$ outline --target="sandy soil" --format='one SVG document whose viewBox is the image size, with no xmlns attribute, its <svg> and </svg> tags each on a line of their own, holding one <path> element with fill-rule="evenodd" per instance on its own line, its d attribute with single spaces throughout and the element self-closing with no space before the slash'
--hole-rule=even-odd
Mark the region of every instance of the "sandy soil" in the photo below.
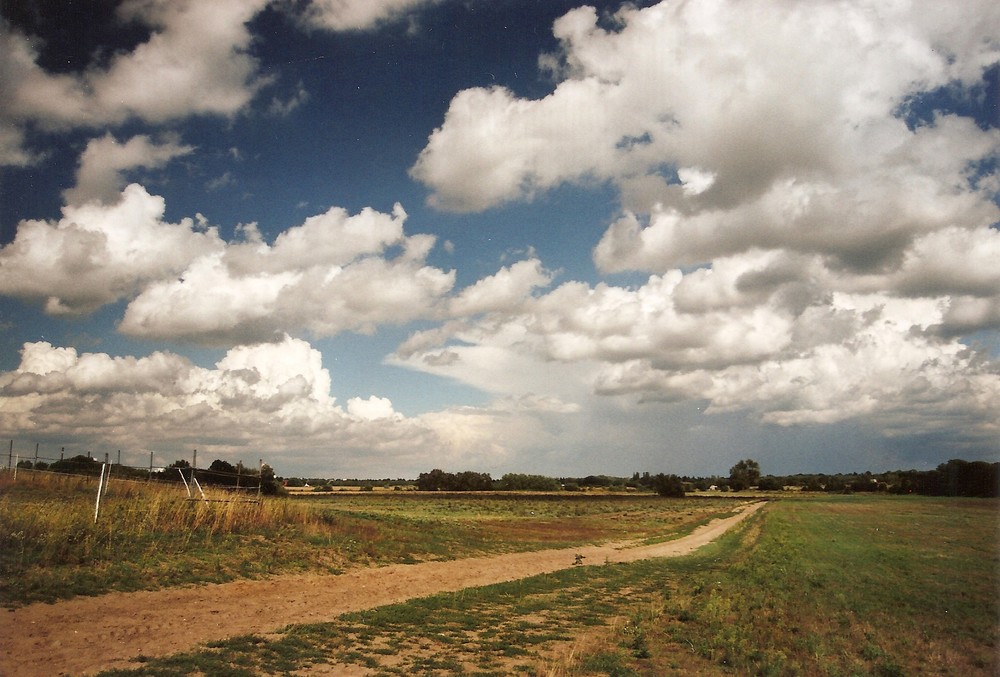
<svg viewBox="0 0 1000 677">
<path fill-rule="evenodd" d="M 709 542 L 760 508 L 764 502 L 745 504 L 738 515 L 710 522 L 686 537 L 651 546 L 620 543 L 356 570 L 339 575 L 300 575 L 147 592 L 113 593 L 52 604 L 36 604 L 9 611 L 0 610 L 0 676 L 15 677 L 88 674 L 116 667 L 129 667 L 131 657 L 168 655 L 208 642 L 238 635 L 267 633 L 293 623 L 326 622 L 344 613 L 372 608 L 438 593 L 508 581 L 567 568 L 576 564 L 591 565 L 684 555 Z"/>
</svg>

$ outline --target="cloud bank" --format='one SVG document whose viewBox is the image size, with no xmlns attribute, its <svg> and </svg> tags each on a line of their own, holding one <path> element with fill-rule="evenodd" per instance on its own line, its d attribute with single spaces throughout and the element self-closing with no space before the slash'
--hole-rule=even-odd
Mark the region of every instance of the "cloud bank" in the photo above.
<svg viewBox="0 0 1000 677">
<path fill-rule="evenodd" d="M 541 60 L 560 80 L 551 95 L 526 100 L 501 87 L 468 89 L 457 94 L 410 172 L 430 189 L 432 206 L 467 213 L 535 197 L 564 183 L 608 182 L 617 188 L 624 209 L 594 248 L 594 263 L 605 273 L 640 271 L 652 274 L 638 289 L 569 282 L 514 312 L 416 337 L 397 354 L 403 364 L 460 378 L 472 372 L 463 361 L 495 361 L 492 351 L 540 360 L 594 365 L 590 382 L 594 392 L 666 401 L 705 400 L 708 411 L 748 410 L 779 426 L 861 419 L 892 436 L 951 429 L 975 444 L 997 445 L 997 421 L 990 404 L 998 395 L 997 363 L 970 350 L 957 336 L 997 329 L 1000 282 L 994 262 L 1000 240 L 995 167 L 1000 131 L 944 110 L 919 120 L 915 108 L 941 90 L 972 92 L 1000 58 L 1000 42 L 991 31 L 1000 14 L 993 4 L 967 4 L 951 13 L 933 4 L 819 3 L 721 2 L 662 3 L 647 9 L 624 8 L 608 20 L 587 6 L 571 11 L 553 26 L 562 50 Z"/>
<path fill-rule="evenodd" d="M 284 337 L 275 343 L 233 347 L 211 368 L 198 367 L 179 355 L 159 351 L 145 357 L 112 357 L 103 353 L 83 353 L 42 342 L 25 344 L 18 369 L 0 375 L 1 418 L 7 429 L 46 439 L 60 439 L 70 427 L 82 448 L 94 443 L 132 450 L 150 450 L 165 458 L 172 454 L 186 457 L 191 448 L 234 460 L 260 454 L 278 454 L 282 461 L 317 472 L 335 469 L 346 475 L 389 476 L 403 464 L 418 467 L 435 463 L 499 463 L 511 452 L 497 441 L 503 438 L 521 447 L 529 435 L 540 433 L 530 415 L 522 417 L 527 425 L 516 434 L 503 432 L 509 423 L 510 404 L 501 401 L 490 407 L 445 410 L 409 418 L 395 412 L 386 397 L 351 398 L 344 409 L 330 396 L 331 374 L 322 364 L 322 355 L 305 341 Z M 529 402 L 521 412 L 537 409 Z"/>
</svg>

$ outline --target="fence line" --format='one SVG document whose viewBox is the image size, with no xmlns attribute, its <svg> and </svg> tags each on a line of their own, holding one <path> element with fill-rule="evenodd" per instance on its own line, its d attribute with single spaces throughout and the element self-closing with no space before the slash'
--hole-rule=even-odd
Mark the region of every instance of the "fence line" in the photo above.
<svg viewBox="0 0 1000 677">
<path fill-rule="evenodd" d="M 7 464 L 1 469 L 12 474 L 12 478 L 16 481 L 18 472 L 39 473 L 100 479 L 101 484 L 109 484 L 112 474 L 117 481 L 150 482 L 176 484 L 183 479 L 186 486 L 189 479 L 196 483 L 200 480 L 209 486 L 241 491 L 261 491 L 264 462 L 260 460 L 257 468 L 246 467 L 241 461 L 234 466 L 226 461 L 221 461 L 235 470 L 204 468 L 197 468 L 197 450 L 193 450 L 191 464 L 181 458 L 170 463 L 154 464 L 154 452 L 149 452 L 149 464 L 145 466 L 128 465 L 121 463 L 122 451 L 118 450 L 118 463 L 111 462 L 109 453 L 105 451 L 103 464 L 88 451 L 66 459 L 65 447 L 61 447 L 59 458 L 39 455 L 40 445 L 36 443 L 31 458 L 14 453 L 14 440 L 10 439 L 8 446 Z M 174 473 L 175 468 L 180 471 L 180 480 Z M 189 497 L 193 497 L 189 489 Z"/>
<path fill-rule="evenodd" d="M 153 486 L 165 487 L 179 487 L 179 483 L 171 471 L 176 469 L 187 495 L 186 500 L 208 503 L 261 503 L 264 484 L 263 473 L 264 464 L 261 460 L 259 469 L 255 474 L 251 471 L 230 473 L 222 470 L 200 469 L 189 467 L 159 468 L 155 473 L 145 468 L 98 462 L 91 457 L 81 455 L 67 460 L 61 459 L 50 466 L 44 461 L 48 459 L 20 462 L 15 461 L 12 467 L 6 469 L 13 483 L 18 483 L 18 469 L 22 471 L 21 482 L 34 483 L 36 473 L 41 474 L 47 483 L 55 479 L 89 483 L 96 480 L 97 488 L 93 513 L 93 523 L 97 523 L 100 515 L 102 499 L 110 489 L 113 469 L 118 469 L 114 482 L 130 484 L 152 490 Z M 223 481 L 205 484 L 209 488 L 225 492 L 228 496 L 221 498 L 207 496 L 198 478 L 199 474 L 204 481 L 212 478 Z M 245 498 L 234 497 L 242 492 L 254 492 Z M 141 479 L 133 476 L 138 473 L 145 476 Z M 193 493 L 192 488 L 197 488 L 198 496 Z M 23 474 L 28 473 L 27 481 Z"/>
<path fill-rule="evenodd" d="M 19 473 L 8 472 L 7 468 L 0 466 L 0 475 L 5 474 L 11 475 L 11 479 L 20 482 L 30 482 L 33 476 L 41 476 L 53 480 L 59 479 L 87 483 L 100 482 L 100 467 L 96 473 L 85 473 L 50 470 L 46 469 L 14 468 Z M 107 480 L 110 474 L 115 484 L 128 484 L 139 488 L 147 486 L 170 487 L 184 487 L 180 479 L 167 479 L 171 473 L 165 473 L 163 477 L 145 478 L 140 479 L 121 475 L 111 475 L 110 466 L 105 470 L 105 493 L 110 484 Z M 239 491 L 258 491 L 257 475 L 240 475 L 244 479 L 252 479 L 256 483 L 239 487 Z M 205 483 L 205 487 L 235 492 L 238 488 L 233 485 Z M 203 469 L 198 469 L 197 473 L 201 476 Z M 190 468 L 184 471 L 190 473 Z"/>
</svg>

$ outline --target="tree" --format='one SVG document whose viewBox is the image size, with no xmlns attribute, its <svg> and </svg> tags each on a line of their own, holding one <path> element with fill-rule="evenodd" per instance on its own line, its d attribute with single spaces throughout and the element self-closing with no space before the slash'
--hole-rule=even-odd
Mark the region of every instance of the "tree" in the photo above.
<svg viewBox="0 0 1000 677">
<path fill-rule="evenodd" d="M 70 474 L 81 474 L 96 475 L 100 474 L 102 465 L 88 455 L 77 455 L 68 459 L 56 461 L 49 467 L 51 471 Z"/>
<path fill-rule="evenodd" d="M 488 473 L 481 473 L 473 471 L 464 471 L 457 473 L 454 477 L 455 484 L 453 490 L 462 491 L 488 491 L 493 489 L 493 481 L 491 477 Z"/>
<path fill-rule="evenodd" d="M 446 490 L 450 482 L 449 473 L 445 473 L 443 470 L 435 468 L 428 473 L 420 473 L 417 480 L 417 489 L 420 491 L 439 491 Z"/>
<path fill-rule="evenodd" d="M 758 489 L 769 491 L 779 491 L 783 489 L 784 485 L 779 479 L 772 476 L 768 476 L 760 479 L 758 482 Z"/>
<path fill-rule="evenodd" d="M 421 473 L 418 477 L 416 484 L 419 491 L 488 491 L 494 488 L 493 480 L 488 473 L 480 473 L 472 471 L 464 471 L 456 474 L 445 472 L 439 469 L 434 469 L 428 473 Z"/>
<path fill-rule="evenodd" d="M 681 479 L 676 475 L 666 475 L 661 473 L 651 477 L 652 485 L 657 494 L 664 497 L 683 498 L 685 495 L 684 485 Z"/>
<path fill-rule="evenodd" d="M 262 494 L 269 495 L 274 495 L 284 493 L 283 487 L 277 482 L 275 472 L 271 466 L 265 463 L 261 465 L 259 478 L 260 484 L 260 490 Z"/>
<path fill-rule="evenodd" d="M 749 459 L 745 459 L 740 461 L 730 469 L 730 486 L 734 491 L 738 491 L 746 489 L 756 485 L 760 477 L 760 469 L 759 465 L 755 460 Z"/>
<path fill-rule="evenodd" d="M 215 459 L 210 465 L 208 470 L 210 471 L 209 476 L 212 483 L 222 485 L 235 485 L 237 480 L 237 469 L 231 464 L 226 461 L 219 459 Z"/>
<path fill-rule="evenodd" d="M 209 470 L 221 473 L 236 474 L 236 468 L 231 464 L 226 461 L 220 459 L 216 459 L 209 465 Z"/>
</svg>

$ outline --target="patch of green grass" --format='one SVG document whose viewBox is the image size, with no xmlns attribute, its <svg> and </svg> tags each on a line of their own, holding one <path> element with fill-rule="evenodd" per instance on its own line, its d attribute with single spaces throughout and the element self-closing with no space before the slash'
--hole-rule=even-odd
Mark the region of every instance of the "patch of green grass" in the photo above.
<svg viewBox="0 0 1000 677">
<path fill-rule="evenodd" d="M 631 669 L 627 664 L 627 659 L 621 651 L 600 651 L 585 657 L 580 664 L 580 668 L 589 673 L 594 673 L 611 677 L 638 677 L 639 673 Z"/>
<path fill-rule="evenodd" d="M 991 501 L 888 497 L 833 497 L 775 502 L 738 543 L 734 533 L 692 557 L 663 563 L 676 574 L 665 590 L 666 605 L 661 622 L 651 626 L 647 638 L 655 655 L 685 649 L 721 668 L 752 674 L 789 675 L 909 674 L 917 669 L 935 674 L 990 675 L 997 669 L 998 611 L 997 502 Z"/>
</svg>

